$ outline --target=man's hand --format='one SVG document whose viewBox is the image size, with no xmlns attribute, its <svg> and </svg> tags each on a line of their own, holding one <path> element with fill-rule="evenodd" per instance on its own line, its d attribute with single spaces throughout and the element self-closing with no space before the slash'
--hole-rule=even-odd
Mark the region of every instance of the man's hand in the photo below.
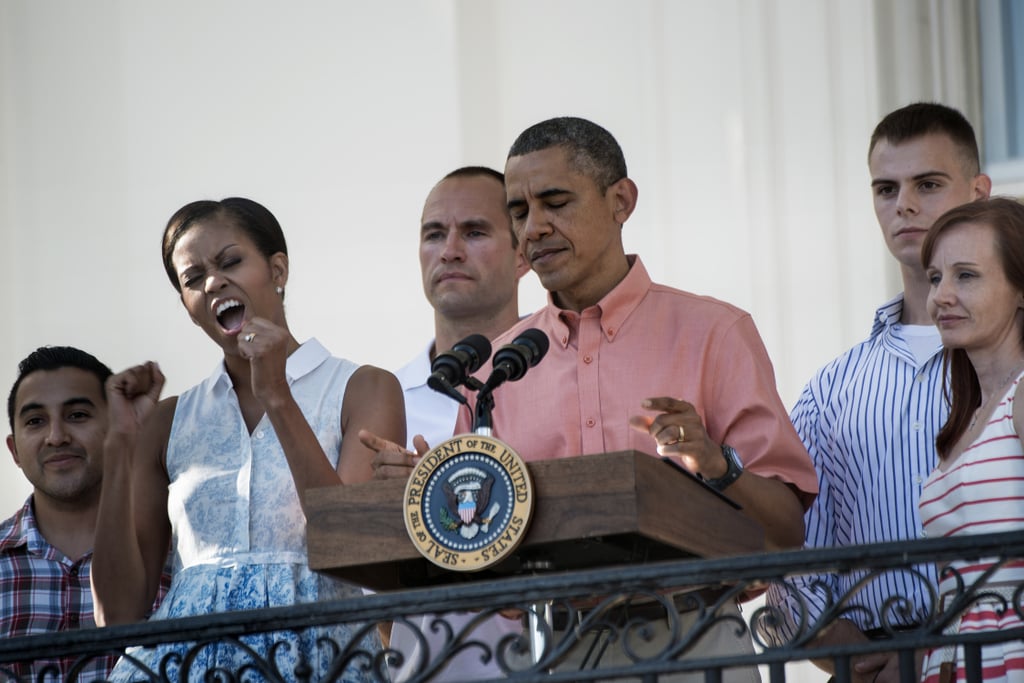
<svg viewBox="0 0 1024 683">
<path fill-rule="evenodd" d="M 692 472 L 700 474 L 706 478 L 713 479 L 725 476 L 728 466 L 721 453 L 721 445 L 716 443 L 708 436 L 701 417 L 691 403 L 670 397 L 646 398 L 640 406 L 647 410 L 662 411 L 658 416 L 631 416 L 629 422 L 633 429 L 647 433 L 656 440 L 658 454 L 664 456 L 679 456 L 684 466 Z"/>
<path fill-rule="evenodd" d="M 855 657 L 851 659 L 851 680 L 855 683 L 898 683 L 900 679 L 899 674 L 899 658 L 897 652 L 880 652 Z M 868 637 L 849 619 L 838 619 L 827 628 L 810 646 L 825 647 L 866 642 Z M 812 660 L 816 666 L 831 674 L 835 675 L 835 662 L 831 659 Z M 915 680 L 919 680 L 924 652 L 920 650 L 915 653 Z"/>
<path fill-rule="evenodd" d="M 396 478 L 407 479 L 416 465 L 418 459 L 430 449 L 422 435 L 415 435 L 413 442 L 418 452 L 412 452 L 396 443 L 382 438 L 367 430 L 359 430 L 358 436 L 363 445 L 376 452 L 372 464 L 375 479 L 389 479 Z"/>
<path fill-rule="evenodd" d="M 106 382 L 106 390 L 109 409 L 109 432 L 134 436 L 157 404 L 165 379 L 157 363 L 149 361 L 143 364 L 132 367 L 108 378 Z"/>
<path fill-rule="evenodd" d="M 861 656 L 853 659 L 852 674 L 852 680 L 867 683 L 899 683 L 900 679 L 898 652 L 881 652 Z M 921 671 L 925 650 L 918 650 L 914 652 L 915 662 L 915 673 L 914 680 L 919 680 L 921 676 Z"/>
</svg>

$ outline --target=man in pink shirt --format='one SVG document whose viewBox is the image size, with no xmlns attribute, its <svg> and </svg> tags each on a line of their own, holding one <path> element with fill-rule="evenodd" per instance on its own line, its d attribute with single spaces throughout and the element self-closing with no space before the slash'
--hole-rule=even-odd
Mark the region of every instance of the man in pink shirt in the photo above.
<svg viewBox="0 0 1024 683">
<path fill-rule="evenodd" d="M 637 204 L 637 187 L 627 176 L 623 153 L 611 133 L 591 122 L 576 118 L 555 118 L 529 127 L 512 145 L 506 165 L 506 193 L 514 230 L 527 260 L 549 293 L 549 304 L 494 340 L 495 349 L 511 341 L 528 328 L 538 328 L 548 335 L 551 347 L 542 362 L 518 381 L 504 384 L 494 392 L 493 432 L 528 461 L 633 449 L 678 457 L 684 466 L 719 491 L 724 491 L 763 526 L 768 549 L 797 548 L 803 544 L 803 513 L 817 493 L 817 478 L 808 455 L 791 424 L 777 392 L 772 365 L 750 315 L 726 303 L 653 283 L 638 256 L 625 254 L 621 229 Z M 736 636 L 734 624 L 721 624 L 698 643 L 699 655 L 752 653 L 750 635 Z M 632 660 L 614 643 L 602 657 L 601 666 L 628 665 Z M 726 669 L 724 680 L 756 681 L 756 669 Z M 470 431 L 471 418 L 463 409 L 455 433 Z M 673 676 L 659 680 L 688 680 Z"/>
</svg>

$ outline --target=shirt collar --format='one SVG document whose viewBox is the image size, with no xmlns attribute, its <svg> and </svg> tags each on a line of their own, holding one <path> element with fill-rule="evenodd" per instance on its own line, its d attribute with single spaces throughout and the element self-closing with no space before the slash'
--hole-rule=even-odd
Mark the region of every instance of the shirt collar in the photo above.
<svg viewBox="0 0 1024 683">
<path fill-rule="evenodd" d="M 36 524 L 32 503 L 32 496 L 30 495 L 24 504 L 9 521 L 6 531 L 0 538 L 0 552 L 26 545 L 31 549 L 38 549 L 43 540 Z"/>
<path fill-rule="evenodd" d="M 902 292 L 876 310 L 873 324 L 870 336 L 873 339 L 882 333 L 885 329 L 890 328 L 894 325 L 899 323 L 902 315 L 904 299 L 904 295 Z"/>
<path fill-rule="evenodd" d="M 289 385 L 313 371 L 331 356 L 329 352 L 316 338 L 311 338 L 305 342 L 286 359 L 286 377 Z M 211 376 L 206 381 L 207 391 L 219 394 L 224 393 L 233 386 L 226 369 L 225 362 L 221 360 Z"/>
<path fill-rule="evenodd" d="M 426 385 L 431 371 L 430 351 L 434 348 L 435 341 L 432 339 L 420 353 L 412 359 L 404 366 L 395 372 L 397 378 L 404 389 L 410 389 Z"/>
<path fill-rule="evenodd" d="M 602 331 L 607 341 L 612 342 L 624 322 L 636 308 L 652 285 L 651 278 L 638 255 L 631 254 L 626 257 L 630 267 L 625 277 L 596 304 L 585 309 L 580 313 L 558 308 L 551 293 L 548 294 L 548 320 L 552 333 L 551 338 L 565 348 L 569 343 L 572 333 L 578 326 L 578 322 L 581 317 L 599 317 Z"/>
</svg>

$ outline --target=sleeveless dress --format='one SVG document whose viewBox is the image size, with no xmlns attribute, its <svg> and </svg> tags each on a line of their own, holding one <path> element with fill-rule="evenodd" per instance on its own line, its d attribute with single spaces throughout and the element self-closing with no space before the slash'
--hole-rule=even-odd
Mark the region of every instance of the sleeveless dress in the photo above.
<svg viewBox="0 0 1024 683">
<path fill-rule="evenodd" d="M 1024 448 L 1013 424 L 1014 395 L 1023 373 L 1013 383 L 996 408 L 981 434 L 952 464 L 947 471 L 934 470 L 924 485 L 919 506 L 924 529 L 928 537 L 948 537 L 1024 530 Z M 986 589 L 1000 593 L 1005 600 L 989 598 L 974 602 L 963 614 L 955 632 L 964 633 L 1018 628 L 1024 624 L 1012 608 L 1012 589 L 1024 581 L 1024 561 L 1009 561 L 994 573 L 985 584 Z M 1024 682 L 1024 641 L 992 644 L 982 649 L 983 680 L 988 681 Z M 929 651 L 922 669 L 924 683 L 938 683 L 941 662 L 954 660 L 953 648 Z M 976 561 L 957 561 L 951 564 L 964 578 L 966 586 L 971 586 L 995 560 L 989 558 Z M 966 680 L 963 649 L 957 646 L 955 652 L 957 681 Z M 956 590 L 954 578 L 940 581 L 940 595 Z"/>
<path fill-rule="evenodd" d="M 249 434 L 223 362 L 210 378 L 179 396 L 168 443 L 167 466 L 169 475 L 168 512 L 172 528 L 172 575 L 170 589 L 152 619 L 165 619 L 362 596 L 362 589 L 311 570 L 307 565 L 305 520 L 288 464 L 270 421 L 265 415 Z M 346 384 L 358 365 L 332 356 L 315 340 L 309 340 L 287 359 L 286 374 L 294 397 L 332 464 L 337 465 L 342 440 L 340 418 Z M 312 682 L 323 680 L 330 664 L 330 647 L 317 646 L 317 639 L 326 636 L 345 649 L 359 626 L 351 624 L 308 629 L 296 635 L 281 633 L 247 636 L 241 640 L 267 659 L 275 642 L 287 639 L 289 646 L 279 647 L 273 659 L 285 680 L 294 680 L 300 651 L 312 669 Z M 187 678 L 191 681 L 212 667 L 224 667 L 233 672 L 254 661 L 236 645 L 221 643 L 202 648 Z M 171 644 L 148 648 L 132 648 L 128 653 L 156 672 L 168 652 L 186 652 L 189 645 Z M 348 682 L 376 680 L 358 664 L 370 664 L 364 660 L 355 662 L 336 680 Z M 141 679 L 139 670 L 123 658 L 112 673 L 112 680 Z M 359 647 L 375 655 L 381 648 L 375 628 Z M 249 671 L 249 680 L 262 680 L 257 672 Z M 179 679 L 173 667 L 170 679 Z"/>
</svg>

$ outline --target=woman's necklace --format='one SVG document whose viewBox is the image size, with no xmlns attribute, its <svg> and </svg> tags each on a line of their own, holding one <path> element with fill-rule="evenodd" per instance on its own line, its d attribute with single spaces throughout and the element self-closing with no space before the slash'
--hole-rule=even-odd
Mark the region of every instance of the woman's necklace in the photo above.
<svg viewBox="0 0 1024 683">
<path fill-rule="evenodd" d="M 999 389 L 993 394 L 975 410 L 970 421 L 968 429 L 973 429 L 977 422 L 979 416 L 993 396 L 1000 395 L 1000 390 L 1008 385 L 1010 381 L 1019 375 L 1024 371 L 1024 365 L 1018 366 L 1010 372 L 999 386 Z"/>
</svg>

